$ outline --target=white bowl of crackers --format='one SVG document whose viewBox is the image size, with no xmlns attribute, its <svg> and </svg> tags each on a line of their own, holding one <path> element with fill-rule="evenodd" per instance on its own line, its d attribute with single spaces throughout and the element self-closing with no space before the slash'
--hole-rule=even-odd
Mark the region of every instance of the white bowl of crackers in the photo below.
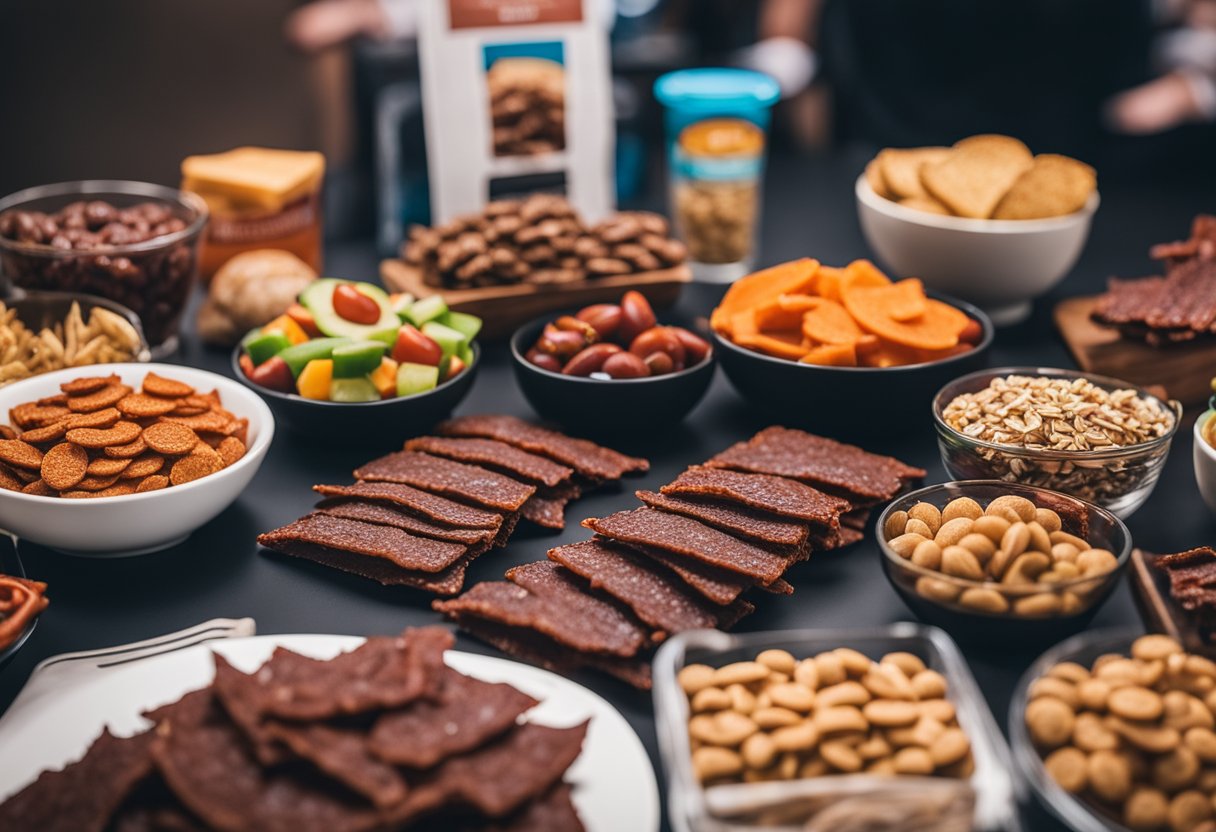
<svg viewBox="0 0 1216 832">
<path fill-rule="evenodd" d="M 961 140 L 952 147 L 885 149 L 866 166 L 855 187 L 860 222 L 870 247 L 894 273 L 919 276 L 931 288 L 974 303 L 984 309 L 998 326 L 1016 323 L 1029 315 L 1033 299 L 1049 290 L 1069 272 L 1082 251 L 1099 201 L 1094 170 L 1082 162 L 1056 154 L 1033 154 L 1021 141 L 1005 136 L 983 135 Z"/>
<path fill-rule="evenodd" d="M 160 550 L 180 542 L 229 506 L 239 495 L 260 467 L 274 435 L 274 417 L 257 394 L 226 377 L 193 368 L 153 363 L 123 363 L 50 372 L 0 388 L 0 496 L 0 527 L 30 542 L 89 557 L 127 556 Z"/>
</svg>

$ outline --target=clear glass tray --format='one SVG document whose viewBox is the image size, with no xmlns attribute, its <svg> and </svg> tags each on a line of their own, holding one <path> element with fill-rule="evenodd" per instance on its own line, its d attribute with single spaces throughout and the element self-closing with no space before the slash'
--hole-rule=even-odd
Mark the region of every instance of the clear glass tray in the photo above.
<svg viewBox="0 0 1216 832">
<path fill-rule="evenodd" d="M 976 796 L 972 827 L 976 832 L 1019 831 L 1016 788 L 1012 775 L 1011 754 L 954 640 L 938 628 L 909 623 L 898 623 L 884 628 L 858 629 L 807 629 L 730 635 L 716 630 L 687 631 L 665 641 L 654 659 L 654 698 L 659 746 L 667 783 L 669 819 L 675 832 L 739 832 L 760 827 L 722 819 L 711 812 L 707 794 L 693 775 L 688 731 L 689 711 L 687 698 L 677 681 L 677 672 L 688 663 L 703 663 L 716 666 L 753 658 L 764 649 L 784 649 L 799 659 L 840 647 L 850 647 L 876 659 L 889 652 L 906 651 L 918 655 L 928 667 L 945 675 L 948 683 L 948 697 L 955 706 L 959 722 L 971 741 L 976 770 L 969 783 Z M 922 788 L 942 788 L 943 778 L 876 777 L 869 775 L 837 775 L 804 780 L 720 786 L 734 802 L 749 796 L 756 802 L 768 804 L 809 797 L 832 800 L 882 799 L 906 790 L 913 784 Z M 899 824 L 883 828 L 892 832 L 900 828 Z"/>
</svg>

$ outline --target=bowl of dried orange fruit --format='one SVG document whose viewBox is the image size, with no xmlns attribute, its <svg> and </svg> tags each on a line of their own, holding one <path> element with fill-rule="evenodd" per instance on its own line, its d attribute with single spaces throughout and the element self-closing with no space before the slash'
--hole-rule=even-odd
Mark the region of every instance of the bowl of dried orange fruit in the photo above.
<svg viewBox="0 0 1216 832">
<path fill-rule="evenodd" d="M 235 381 L 209 372 L 175 365 L 130 363 L 49 372 L 0 389 L 0 412 L 9 416 L 0 428 L 0 527 L 25 540 L 71 553 L 95 557 L 111 557 L 155 551 L 179 543 L 230 505 L 257 472 L 273 438 L 274 418 L 261 398 Z"/>
<path fill-rule="evenodd" d="M 748 403 L 766 410 L 784 423 L 848 435 L 901 432 L 931 424 L 930 404 L 935 386 L 985 365 L 994 333 L 990 319 L 975 306 L 929 291 L 915 277 L 894 282 L 865 259 L 838 269 L 805 257 L 746 276 L 733 284 L 711 316 L 717 359 L 730 382 Z"/>
<path fill-rule="evenodd" d="M 981 135 L 963 139 L 951 147 L 893 148 L 883 150 L 857 179 L 855 189 L 860 224 L 867 241 L 882 263 L 902 274 L 918 274 L 930 287 L 980 305 L 998 326 L 1016 323 L 1030 314 L 1032 300 L 1047 291 L 1066 275 L 1082 252 L 1099 200 L 1095 170 L 1081 161 L 1050 153 L 1033 154 L 1021 141 L 1007 136 Z"/>
</svg>

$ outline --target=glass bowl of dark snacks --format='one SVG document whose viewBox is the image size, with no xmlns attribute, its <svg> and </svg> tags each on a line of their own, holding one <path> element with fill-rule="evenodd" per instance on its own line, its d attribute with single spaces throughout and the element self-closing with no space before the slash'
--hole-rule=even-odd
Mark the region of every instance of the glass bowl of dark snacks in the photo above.
<svg viewBox="0 0 1216 832">
<path fill-rule="evenodd" d="M 209 215 L 205 203 L 194 194 L 152 184 L 123 181 L 87 180 L 41 186 L 19 191 L 0 200 L 0 272 L 7 285 L 18 288 L 88 293 L 110 299 L 132 310 L 140 319 L 154 357 L 167 355 L 176 348 L 178 328 L 196 276 L 199 237 Z"/>
</svg>

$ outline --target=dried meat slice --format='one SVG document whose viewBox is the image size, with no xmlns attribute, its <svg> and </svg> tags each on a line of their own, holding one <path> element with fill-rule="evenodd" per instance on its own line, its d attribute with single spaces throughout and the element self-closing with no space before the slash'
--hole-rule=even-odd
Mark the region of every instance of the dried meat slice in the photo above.
<svg viewBox="0 0 1216 832">
<path fill-rule="evenodd" d="M 306 543 L 284 542 L 276 545 L 274 551 L 289 556 L 311 561 L 324 566 L 368 578 L 386 586 L 403 586 L 447 597 L 458 594 L 463 588 L 467 567 L 477 555 L 467 554 L 446 569 L 433 573 L 405 570 L 382 558 L 359 555 L 354 553 Z"/>
<path fill-rule="evenodd" d="M 565 526 L 565 508 L 570 500 L 563 498 L 550 498 L 536 494 L 521 508 L 520 517 L 544 528 L 556 530 L 562 530 Z"/>
<path fill-rule="evenodd" d="M 662 549 L 683 557 L 698 560 L 715 567 L 741 574 L 763 585 L 778 580 L 792 564 L 792 557 L 776 554 L 682 515 L 671 514 L 648 508 L 641 508 L 630 511 L 618 512 L 603 518 L 589 518 L 583 521 L 584 526 L 605 537 L 632 545 L 636 544 Z"/>
<path fill-rule="evenodd" d="M 580 819 L 571 797 L 572 789 L 569 784 L 559 783 L 544 795 L 531 801 L 509 817 L 501 821 L 467 827 L 461 832 L 584 832 L 585 828 Z"/>
<path fill-rule="evenodd" d="M 858 508 L 842 514 L 840 518 L 841 526 L 856 531 L 863 531 L 873 511 L 869 508 Z"/>
<path fill-rule="evenodd" d="M 270 721 L 266 730 L 298 757 L 314 765 L 317 770 L 382 808 L 394 806 L 404 799 L 408 791 L 406 780 L 396 768 L 385 763 L 370 753 L 365 732 L 358 727 L 339 727 L 319 722 L 296 722 Z"/>
<path fill-rule="evenodd" d="M 652 683 L 650 663 L 638 657 L 624 659 L 605 655 L 584 653 L 573 650 L 533 630 L 508 626 L 471 615 L 458 615 L 455 620 L 460 627 L 471 635 L 507 654 L 565 676 L 581 668 L 593 669 L 611 676 L 639 690 L 650 690 Z"/>
<path fill-rule="evenodd" d="M 707 466 L 775 475 L 795 479 L 815 487 L 832 489 L 834 493 L 849 495 L 853 504 L 861 504 L 866 499 L 882 501 L 891 499 L 911 483 L 923 479 L 926 472 L 891 457 L 870 453 L 858 447 L 797 430 L 774 426 L 761 431 L 749 440 L 738 443 L 709 460 Z"/>
<path fill-rule="evenodd" d="M 401 507 L 424 517 L 458 528 L 490 529 L 497 533 L 503 525 L 505 519 L 501 513 L 487 511 L 409 486 L 395 483 L 371 482 L 358 482 L 348 486 L 330 485 L 314 485 L 312 490 L 329 497 L 346 497 L 385 503 Z"/>
<path fill-rule="evenodd" d="M 593 480 L 616 480 L 629 473 L 649 471 L 649 461 L 629 456 L 586 440 L 569 437 L 564 434 L 537 426 L 515 417 L 504 415 L 477 415 L 461 417 L 441 423 L 437 430 L 441 435 L 495 439 L 536 454 L 540 454 L 572 468 L 580 474 Z"/>
<path fill-rule="evenodd" d="M 385 560 L 402 570 L 437 573 L 447 569 L 467 554 L 470 547 L 463 544 L 412 535 L 394 527 L 374 524 L 318 513 L 314 513 L 273 531 L 260 535 L 257 542 L 268 548 L 279 549 L 284 543 L 303 543 Z"/>
<path fill-rule="evenodd" d="M 385 826 L 396 828 L 436 809 L 449 806 L 467 806 L 490 818 L 502 818 L 510 815 L 532 800 L 546 793 L 559 781 L 581 752 L 588 722 L 569 728 L 557 728 L 531 723 L 518 726 L 499 739 L 468 754 L 448 759 L 419 781 L 402 803 L 384 813 Z"/>
<path fill-rule="evenodd" d="M 399 483 L 505 512 L 517 512 L 536 491 L 536 487 L 474 465 L 468 465 L 412 451 L 400 451 L 370 462 L 355 470 L 354 475 L 358 480 Z"/>
<path fill-rule="evenodd" d="M 520 716 L 538 704 L 536 700 L 506 683 L 489 683 L 446 669 L 443 676 L 443 684 L 438 701 L 418 701 L 406 708 L 385 713 L 376 720 L 367 738 L 367 748 L 384 762 L 416 769 L 427 769 L 449 757 L 475 749 L 514 726 Z"/>
<path fill-rule="evenodd" d="M 575 650 L 624 657 L 636 655 L 649 641 L 649 632 L 616 607 L 582 592 L 575 584 L 564 582 L 558 574 L 540 575 L 532 573 L 528 588 L 509 582 L 485 582 L 477 584 L 458 598 L 433 602 L 433 608 L 448 615 L 472 615 L 506 625 L 536 630 Z"/>
<path fill-rule="evenodd" d="M 841 498 L 830 495 L 797 481 L 781 476 L 695 466 L 681 473 L 676 480 L 660 489 L 663 494 L 717 498 L 806 523 L 833 528 L 838 525 L 841 514 L 849 510 L 850 504 Z"/>
<path fill-rule="evenodd" d="M 235 668 L 219 653 L 213 652 L 215 674 L 212 689 L 217 701 L 227 714 L 230 720 L 241 730 L 249 744 L 251 750 L 260 763 L 266 766 L 278 764 L 286 758 L 285 750 L 275 737 L 268 731 L 263 721 L 262 703 L 265 691 L 256 678 Z M 291 652 L 278 647 L 264 666 L 273 674 L 276 665 L 283 661 L 282 655 Z M 159 721 L 159 711 L 147 716 L 154 721 Z"/>
<path fill-rule="evenodd" d="M 105 729 L 89 748 L 81 759 L 60 769 L 43 771 L 36 780 L 0 804 L 0 829 L 46 832 L 103 832 L 124 801 L 153 771 L 151 751 L 155 736 L 151 731 L 128 738 L 118 738 Z"/>
<path fill-rule="evenodd" d="M 570 479 L 574 473 L 573 469 L 540 455 L 531 453 L 506 443 L 491 439 L 434 436 L 425 436 L 409 440 L 405 444 L 405 450 L 420 452 L 464 463 L 479 465 L 520 480 L 550 487 L 556 486 Z"/>
<path fill-rule="evenodd" d="M 588 581 L 591 588 L 605 592 L 630 608 L 640 620 L 666 634 L 701 628 L 729 628 L 755 608 L 743 599 L 737 599 L 729 606 L 720 606 L 708 601 L 691 589 L 673 573 L 655 565 L 626 547 L 598 538 L 550 549 L 548 553 L 550 559 Z"/>
<path fill-rule="evenodd" d="M 480 544 L 490 545 L 496 536 L 492 530 L 455 528 L 445 524 L 437 523 L 390 505 L 343 498 L 331 498 L 321 502 L 315 510 L 319 513 L 359 521 L 394 527 L 415 535 L 465 544 L 470 547 Z"/>
<path fill-rule="evenodd" d="M 1091 315 L 1096 321 L 1110 325 L 1144 324 L 1147 313 L 1157 306 L 1167 289 L 1167 283 L 1164 277 L 1155 276 L 1128 280 L 1113 278 L 1108 282 L 1108 291 L 1099 297 Z"/>
<path fill-rule="evenodd" d="M 636 496 L 650 507 L 687 516 L 736 535 L 774 546 L 786 547 L 792 555 L 808 543 L 809 536 L 807 524 L 782 518 L 778 516 L 749 507 L 718 500 L 688 497 L 647 491 L 637 491 Z"/>
<path fill-rule="evenodd" d="M 379 827 L 379 813 L 363 800 L 332 789 L 323 778 L 281 768 L 263 769 L 249 752 L 243 736 L 209 695 L 200 699 L 182 701 L 166 709 L 152 751 L 159 773 L 178 800 L 210 828 L 233 832 L 362 832 Z"/>
<path fill-rule="evenodd" d="M 733 604 L 743 592 L 757 585 L 757 580 L 712 566 L 702 561 L 673 553 L 663 549 L 639 544 L 629 544 L 629 548 L 671 570 L 697 592 L 714 603 L 723 606 Z"/>
<path fill-rule="evenodd" d="M 253 676 L 262 687 L 263 697 L 260 706 L 263 714 L 293 720 L 321 719 L 401 706 L 421 698 L 431 698 L 437 694 L 444 653 L 453 643 L 452 633 L 441 627 L 408 629 L 397 637 L 371 637 L 357 648 L 326 661 L 311 659 L 284 650 L 280 660 L 263 666 Z"/>
</svg>

